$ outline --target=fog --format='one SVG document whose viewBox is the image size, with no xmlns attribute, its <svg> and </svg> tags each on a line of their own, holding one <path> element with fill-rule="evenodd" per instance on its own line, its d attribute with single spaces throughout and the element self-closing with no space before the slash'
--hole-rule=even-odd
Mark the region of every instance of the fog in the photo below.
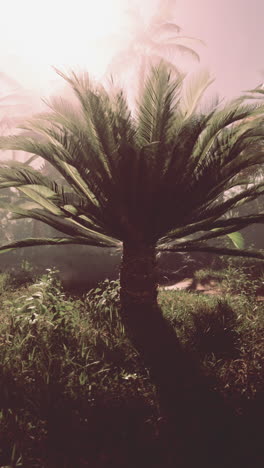
<svg viewBox="0 0 264 468">
<path fill-rule="evenodd" d="M 154 22 L 170 21 L 175 23 L 182 28 L 178 35 L 193 37 L 199 39 L 192 47 L 200 55 L 200 63 L 185 54 L 169 57 L 181 70 L 187 73 L 206 67 L 216 79 L 211 90 L 227 98 L 238 95 L 241 91 L 254 88 L 264 80 L 263 46 L 264 32 L 262 22 L 264 15 L 264 4 L 262 0 L 223 0 L 219 2 L 215 0 L 121 0 L 74 1 L 50 0 L 41 3 L 32 0 L 10 0 L 2 5 L 0 21 L 0 133 L 5 135 L 15 131 L 17 125 L 28 117 L 42 109 L 44 105 L 42 99 L 55 94 L 65 94 L 65 85 L 52 67 L 61 69 L 88 70 L 92 77 L 105 82 L 107 76 L 111 73 L 118 82 L 128 90 L 128 98 L 131 104 L 137 91 L 136 74 L 139 65 L 138 58 L 142 53 L 150 53 L 148 43 L 149 25 Z M 97 264 L 96 278 L 103 274 L 111 275 L 118 262 L 118 258 L 103 254 L 99 259 L 97 250 L 87 250 L 92 269 Z M 81 264 L 81 258 L 78 254 L 78 248 L 67 249 L 67 270 L 69 274 L 76 267 L 75 263 Z M 26 159 L 25 153 L 11 152 L 0 153 L 1 160 L 10 158 L 22 161 Z M 66 250 L 61 248 L 61 257 L 55 254 L 55 250 L 50 247 L 50 261 L 59 264 L 61 269 Z M 27 249 L 33 259 L 45 258 L 39 249 Z M 129 62 L 125 63 L 123 51 L 126 51 Z M 1 242 L 4 235 L 2 226 Z M 4 265 L 5 254 L 1 258 Z M 14 237 L 20 236 L 18 230 Z"/>
<path fill-rule="evenodd" d="M 135 79 L 137 67 L 135 57 L 143 53 L 148 54 L 148 28 L 151 23 L 167 21 L 173 22 L 181 27 L 180 36 L 189 36 L 199 39 L 204 42 L 194 42 L 193 47 L 200 56 L 200 65 L 185 54 L 169 58 L 185 72 L 195 70 L 200 66 L 207 67 L 216 80 L 211 89 L 228 98 L 238 94 L 243 90 L 255 87 L 264 79 L 263 48 L 264 32 L 262 22 L 264 7 L 262 0 L 224 0 L 220 2 L 213 0 L 126 0 L 99 0 L 95 2 L 84 0 L 54 0 L 48 0 L 41 4 L 32 0 L 10 0 L 2 5 L 0 21 L 0 120 L 2 131 L 20 118 L 34 111 L 38 111 L 43 105 L 41 98 L 54 94 L 62 94 L 64 87 L 64 83 L 51 67 L 55 66 L 60 69 L 86 69 L 96 79 L 103 80 L 110 72 L 128 88 L 132 73 Z M 129 68 L 124 61 L 125 55 L 119 55 L 125 50 L 130 61 Z M 118 57 L 122 58 L 117 69 L 110 65 L 118 63 Z"/>
<path fill-rule="evenodd" d="M 263 46 L 264 33 L 262 23 L 264 4 L 261 0 L 224 0 L 220 2 L 213 0 L 127 0 L 99 0 L 95 2 L 84 0 L 67 1 L 57 0 L 47 0 L 42 5 L 32 0 L 10 0 L 2 6 L 0 21 L 0 122 L 7 117 L 9 122 L 34 110 L 39 110 L 43 104 L 41 98 L 54 94 L 61 94 L 64 87 L 63 81 L 54 71 L 53 66 L 62 69 L 86 69 L 96 79 L 103 80 L 110 71 L 118 79 L 122 74 L 122 83 L 127 88 L 131 73 L 137 72 L 135 56 L 130 64 L 130 72 L 124 62 L 115 70 L 111 63 L 116 63 L 121 51 L 125 50 L 130 59 L 132 50 L 138 55 L 148 52 L 148 28 L 151 22 L 172 21 L 181 28 L 178 36 L 189 36 L 199 39 L 204 42 L 194 42 L 193 47 L 200 56 L 200 66 L 208 68 L 215 79 L 212 89 L 224 96 L 231 97 L 246 89 L 255 87 L 264 79 Z M 184 54 L 169 58 L 184 71 L 190 71 L 198 68 L 199 64 Z"/>
<path fill-rule="evenodd" d="M 263 68 L 262 47 L 264 34 L 262 24 L 264 5 L 262 0 L 223 0 L 219 3 L 215 0 L 143 0 L 99 0 L 95 2 L 84 0 L 67 1 L 57 0 L 44 2 L 41 7 L 39 3 L 32 0 L 10 0 L 2 5 L 0 23 L 0 43 L 1 71 L 14 79 L 27 89 L 36 91 L 41 95 L 57 90 L 60 81 L 50 66 L 85 67 L 98 78 L 103 75 L 111 58 L 141 32 L 154 17 L 169 19 L 180 26 L 184 35 L 193 36 L 201 39 L 206 43 L 205 47 L 199 50 L 203 64 L 208 65 L 216 77 L 218 90 L 223 94 L 230 95 L 238 93 L 245 88 L 255 86 L 261 79 L 260 72 Z M 140 22 L 134 12 L 141 16 Z"/>
</svg>

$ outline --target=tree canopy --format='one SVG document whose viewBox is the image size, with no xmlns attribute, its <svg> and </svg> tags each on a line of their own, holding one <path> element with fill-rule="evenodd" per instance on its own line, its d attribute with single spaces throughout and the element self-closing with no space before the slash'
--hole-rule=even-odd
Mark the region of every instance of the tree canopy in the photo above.
<svg viewBox="0 0 264 468">
<path fill-rule="evenodd" d="M 263 100 L 249 100 L 247 95 L 227 103 L 216 103 L 209 109 L 200 105 L 202 95 L 209 83 L 208 75 L 200 75 L 183 90 L 185 77 L 172 78 L 169 68 L 162 63 L 157 67 L 153 68 L 146 82 L 135 116 L 131 115 L 123 91 L 108 92 L 102 87 L 91 82 L 87 74 L 77 75 L 73 72 L 67 75 L 58 71 L 72 88 L 77 99 L 75 103 L 58 98 L 52 99 L 47 112 L 38 115 L 23 125 L 23 134 L 0 138 L 0 149 L 22 150 L 42 158 L 50 163 L 61 175 L 60 179 L 49 177 L 36 170 L 29 163 L 1 162 L 0 173 L 0 188 L 14 187 L 24 196 L 7 208 L 18 218 L 33 218 L 56 228 L 64 236 L 47 239 L 28 239 L 0 247 L 1 251 L 19 247 L 47 244 L 82 244 L 105 247 L 121 248 L 122 242 L 156 245 L 158 249 L 178 251 L 207 251 L 264 258 L 261 252 L 239 248 L 225 249 L 210 245 L 211 240 L 234 232 L 250 224 L 264 222 L 264 213 L 253 213 L 240 217 L 231 215 L 233 209 L 255 199 L 264 192 L 264 180 L 245 176 L 245 169 L 258 167 L 264 161 L 263 128 Z"/>
</svg>

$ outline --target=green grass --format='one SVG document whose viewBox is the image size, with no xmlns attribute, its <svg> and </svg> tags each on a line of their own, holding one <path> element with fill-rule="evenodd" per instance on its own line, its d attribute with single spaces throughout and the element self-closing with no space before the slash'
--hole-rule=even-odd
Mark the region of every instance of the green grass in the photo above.
<svg viewBox="0 0 264 468">
<path fill-rule="evenodd" d="M 221 297 L 217 296 L 207 296 L 181 291 L 160 291 L 159 300 L 165 316 L 173 323 L 183 345 L 189 350 L 199 355 L 200 362 L 205 371 L 217 379 L 218 391 L 227 396 L 236 396 L 251 399 L 264 387 L 264 374 L 263 370 L 264 354 L 263 338 L 264 334 L 264 305 L 242 295 L 237 297 L 229 294 Z"/>
<path fill-rule="evenodd" d="M 197 281 L 203 283 L 201 284 L 208 282 L 212 280 L 221 282 L 225 277 L 225 271 L 219 270 L 214 270 L 210 268 L 206 269 L 204 269 L 196 270 L 194 274 L 194 279 Z"/>
<path fill-rule="evenodd" d="M 1 378 L 0 397 L 0 465 L 35 467 L 79 467 L 135 466 L 140 466 L 141 456 L 149 460 L 141 466 L 169 467 L 170 450 L 165 443 L 164 423 L 159 413 L 155 390 L 139 357 L 125 334 L 119 315 L 119 282 L 105 281 L 83 298 L 74 298 L 64 295 L 53 269 L 49 271 L 33 283 L 15 288 L 7 276 L 1 276 L 4 285 L 0 297 L 0 374 Z M 264 379 L 263 371 L 264 349 L 263 342 L 264 322 L 263 305 L 256 302 L 254 297 L 226 293 L 224 297 L 208 296 L 193 293 L 160 290 L 159 301 L 165 316 L 174 326 L 183 346 L 199 363 L 201 373 L 213 379 L 215 391 L 225 400 L 234 413 L 248 417 L 249 402 L 255 403 L 262 394 Z"/>
<path fill-rule="evenodd" d="M 222 268 L 217 270 L 210 268 L 206 268 L 200 269 L 194 272 L 194 280 L 203 284 L 209 283 L 211 281 L 217 282 L 223 293 L 226 294 L 245 296 L 251 298 L 258 294 L 262 294 L 264 285 L 264 267 L 262 261 L 254 261 L 247 259 L 235 258 L 231 259 L 222 258 Z"/>
</svg>

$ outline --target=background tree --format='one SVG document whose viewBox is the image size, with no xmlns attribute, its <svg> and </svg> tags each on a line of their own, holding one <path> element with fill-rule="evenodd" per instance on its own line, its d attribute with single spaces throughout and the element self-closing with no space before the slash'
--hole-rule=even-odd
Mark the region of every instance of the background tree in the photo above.
<svg viewBox="0 0 264 468">
<path fill-rule="evenodd" d="M 134 107 L 134 101 L 143 88 L 143 84 L 153 66 L 158 66 L 161 60 L 165 61 L 169 64 L 171 69 L 176 75 L 187 71 L 185 66 L 191 62 L 199 63 L 199 55 L 196 51 L 197 47 L 203 43 L 202 41 L 191 37 L 185 36 L 181 34 L 181 28 L 172 20 L 174 4 L 171 0 L 159 0 L 151 17 L 148 10 L 148 19 L 146 22 L 143 10 L 140 6 L 144 8 L 142 4 L 128 10 L 127 13 L 130 27 L 127 27 L 126 34 L 128 30 L 128 39 L 123 38 L 124 47 L 117 53 L 114 56 L 107 68 L 106 74 L 107 80 L 112 74 L 113 80 L 126 89 L 130 105 Z M 121 39 L 117 36 L 117 44 L 120 48 Z"/>
<path fill-rule="evenodd" d="M 32 96 L 22 85 L 4 72 L 0 72 L 0 131 L 1 135 L 7 135 L 18 130 L 17 126 L 29 116 L 38 111 L 40 106 L 37 102 L 36 96 Z M 14 151 L 11 159 L 18 159 Z M 20 160 L 24 160 L 23 155 L 20 155 Z"/>
<path fill-rule="evenodd" d="M 10 133 L 18 131 L 17 126 L 32 110 L 32 99 L 18 82 L 4 72 L 0 72 L 0 135 L 9 135 Z M 13 200 L 17 198 L 17 195 L 8 188 L 2 191 L 0 198 L 0 220 L 1 232 L 0 230 L 1 243 L 9 241 L 9 242 L 19 238 L 17 227 L 15 222 L 11 223 L 8 219 L 8 214 L 4 208 L 8 204 L 12 204 Z M 22 231 L 24 235 L 21 236 L 29 235 L 30 231 L 27 227 L 31 224 L 29 220 L 26 220 L 23 227 L 20 222 L 20 232 Z M 15 151 L 11 151 L 10 158 L 15 161 L 18 157 Z M 0 152 L 0 158 L 4 156 Z M 27 157 L 29 155 L 23 155 Z"/>
<path fill-rule="evenodd" d="M 52 111 L 40 115 L 25 125 L 23 129 L 32 133 L 0 138 L 1 149 L 21 150 L 40 156 L 51 164 L 63 177 L 62 183 L 35 170 L 27 165 L 13 162 L 11 166 L 2 162 L 0 172 L 0 188 L 14 187 L 31 201 L 27 204 L 13 204 L 10 208 L 16 217 L 40 220 L 63 233 L 63 237 L 28 239 L 0 247 L 1 252 L 23 246 L 80 244 L 123 249 L 120 277 L 121 289 L 121 312 L 126 329 L 149 369 L 157 386 L 162 406 L 169 416 L 188 425 L 187 409 L 193 416 L 195 407 L 189 403 L 184 405 L 197 375 L 195 366 L 187 361 L 174 332 L 163 317 L 157 301 L 156 257 L 157 250 L 180 252 L 203 251 L 229 255 L 239 255 L 264 259 L 262 252 L 237 248 L 218 248 L 210 245 L 210 241 L 238 230 L 253 223 L 264 223 L 264 213 L 226 217 L 231 210 L 256 198 L 264 192 L 264 180 L 248 185 L 242 170 L 256 166 L 264 161 L 263 130 L 263 102 L 250 104 L 241 98 L 227 104 L 213 106 L 208 112 L 198 105 L 205 85 L 200 78 L 182 95 L 182 78 L 172 79 L 167 67 L 162 64 L 153 70 L 147 81 L 138 106 L 136 117 L 132 118 L 122 91 L 111 96 L 101 87 L 94 86 L 86 75 L 77 76 L 73 73 L 67 76 L 59 72 L 72 87 L 78 99 L 78 106 L 55 98 L 51 104 Z M 196 401 L 196 408 L 202 408 Z M 224 193 L 225 200 L 219 196 Z"/>
</svg>

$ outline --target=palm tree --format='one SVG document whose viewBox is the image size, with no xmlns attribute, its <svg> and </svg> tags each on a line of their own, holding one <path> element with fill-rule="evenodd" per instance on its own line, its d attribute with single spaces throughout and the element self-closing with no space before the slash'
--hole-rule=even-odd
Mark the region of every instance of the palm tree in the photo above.
<svg viewBox="0 0 264 468">
<path fill-rule="evenodd" d="M 226 217 L 234 208 L 251 201 L 264 193 L 264 181 L 247 186 L 243 171 L 264 161 L 263 128 L 263 104 L 247 103 L 241 98 L 206 111 L 198 108 L 198 97 L 205 85 L 198 79 L 198 88 L 193 85 L 187 99 L 181 98 L 182 79 L 172 79 L 166 66 L 162 65 L 152 70 L 139 103 L 136 117 L 132 118 L 122 92 L 110 96 L 104 89 L 93 85 L 87 76 L 66 75 L 59 72 L 72 87 L 78 99 L 79 106 L 55 98 L 52 103 L 52 112 L 39 115 L 24 126 L 24 130 L 32 133 L 0 138 L 1 149 L 22 150 L 40 156 L 54 166 L 64 179 L 62 183 L 27 166 L 16 162 L 0 164 L 0 188 L 14 187 L 29 199 L 29 203 L 13 204 L 10 208 L 16 217 L 40 220 L 62 232 L 64 236 L 53 238 L 27 239 L 0 247 L 1 251 L 28 246 L 78 244 L 123 249 L 120 277 L 121 289 L 121 312 L 125 326 L 134 344 L 144 359 L 157 386 L 163 407 L 171 414 L 176 401 L 180 402 L 175 411 L 178 419 L 183 399 L 195 374 L 195 368 L 187 364 L 175 334 L 163 317 L 157 301 L 156 251 L 190 252 L 203 251 L 229 255 L 239 255 L 264 259 L 263 252 L 238 248 L 220 248 L 211 245 L 210 241 L 236 231 L 251 224 L 264 222 L 264 213 Z"/>
<path fill-rule="evenodd" d="M 37 102 L 36 95 L 35 97 L 22 87 L 22 85 L 4 72 L 0 72 L 0 134 L 3 135 L 10 134 L 10 132 L 15 130 L 20 123 L 24 121 L 26 117 L 33 114 L 33 109 L 38 109 L 39 105 Z M 17 156 L 13 150 L 12 159 L 16 161 Z M 24 158 L 20 155 L 20 160 Z"/>
<path fill-rule="evenodd" d="M 107 68 L 106 76 L 113 75 L 114 81 L 125 86 L 132 105 L 134 99 L 139 93 L 151 67 L 158 65 L 161 60 L 166 61 L 175 75 L 181 74 L 184 69 L 184 60 L 186 57 L 191 59 L 195 62 L 199 62 L 199 55 L 195 49 L 200 44 L 204 44 L 201 40 L 181 34 L 181 29 L 172 19 L 174 6 L 172 0 L 160 0 L 157 5 L 154 13 L 146 22 L 142 11 L 138 8 L 132 8 L 127 11 L 132 28 L 128 42 L 124 37 L 123 39 L 124 47 L 117 53 L 114 56 Z M 116 39 L 120 47 L 121 42 L 120 37 Z M 178 63 L 182 63 L 181 67 Z"/>
</svg>

